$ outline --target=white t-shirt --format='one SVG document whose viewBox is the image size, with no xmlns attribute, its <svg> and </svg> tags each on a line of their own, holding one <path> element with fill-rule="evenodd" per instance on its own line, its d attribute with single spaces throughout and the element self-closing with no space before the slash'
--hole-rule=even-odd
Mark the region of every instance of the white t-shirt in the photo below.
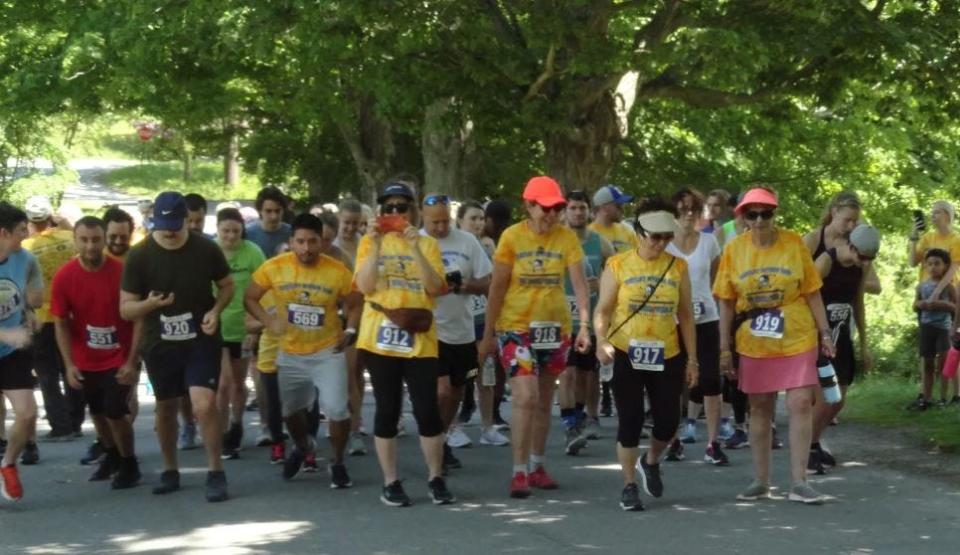
<svg viewBox="0 0 960 555">
<path fill-rule="evenodd" d="M 457 229 L 450 229 L 449 234 L 438 241 L 446 274 L 457 271 L 461 274 L 463 283 L 490 275 L 493 269 L 492 264 L 480 243 L 474 235 Z M 436 298 L 437 305 L 434 311 L 438 340 L 450 344 L 460 345 L 476 342 L 474 320 L 471 310 L 473 301 L 472 295 L 457 294 L 452 292 Z M 421 235 L 427 235 L 425 231 L 421 229 Z"/>
<path fill-rule="evenodd" d="M 711 266 L 713 261 L 721 255 L 721 251 L 715 236 L 711 234 L 700 232 L 697 246 L 691 254 L 687 255 L 681 252 L 672 241 L 665 250 L 671 254 L 686 261 L 691 284 L 691 293 L 696 324 L 708 323 L 719 320 L 718 308 L 712 293 L 711 274 Z"/>
</svg>

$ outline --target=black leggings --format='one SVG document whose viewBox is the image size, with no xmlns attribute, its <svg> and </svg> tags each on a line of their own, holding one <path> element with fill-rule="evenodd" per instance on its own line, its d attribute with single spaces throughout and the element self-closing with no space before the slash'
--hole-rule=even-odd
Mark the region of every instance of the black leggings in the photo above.
<svg viewBox="0 0 960 555">
<path fill-rule="evenodd" d="M 746 416 L 748 408 L 748 400 L 747 395 L 740 390 L 738 385 L 738 381 L 727 379 L 724 382 L 724 401 L 730 403 L 733 409 L 735 422 L 738 424 L 744 424 L 746 420 Z"/>
<path fill-rule="evenodd" d="M 699 375 L 698 382 L 689 392 L 689 400 L 699 404 L 703 404 L 704 396 L 713 396 L 720 395 L 722 391 L 722 385 L 719 363 L 720 350 L 719 345 L 719 322 L 715 321 L 696 325 L 697 352 L 699 363 Z M 696 415 L 688 415 L 688 418 L 696 418 Z"/>
<path fill-rule="evenodd" d="M 644 389 L 649 396 L 653 421 L 653 437 L 662 442 L 668 442 L 675 436 L 680 420 L 680 402 L 685 376 L 685 356 L 676 356 L 666 360 L 664 370 L 660 372 L 633 369 L 625 352 L 616 349 L 614 359 L 614 372 L 611 385 L 618 414 L 617 440 L 625 449 L 638 447 L 644 422 Z"/>
<path fill-rule="evenodd" d="M 260 372 L 261 384 L 264 388 L 264 400 L 266 405 L 265 410 L 267 417 L 267 423 L 271 438 L 274 443 L 281 441 L 283 437 L 283 426 L 281 412 L 282 412 L 279 391 L 277 372 L 272 373 Z"/>
<path fill-rule="evenodd" d="M 364 350 L 359 350 L 361 364 L 366 367 L 370 377 L 375 399 L 374 436 L 382 438 L 395 438 L 398 432 L 397 426 L 401 415 L 403 403 L 403 384 L 406 383 L 420 436 L 425 437 L 439 436 L 444 431 L 438 404 L 437 386 L 439 363 L 437 358 L 402 358 L 381 355 Z"/>
</svg>

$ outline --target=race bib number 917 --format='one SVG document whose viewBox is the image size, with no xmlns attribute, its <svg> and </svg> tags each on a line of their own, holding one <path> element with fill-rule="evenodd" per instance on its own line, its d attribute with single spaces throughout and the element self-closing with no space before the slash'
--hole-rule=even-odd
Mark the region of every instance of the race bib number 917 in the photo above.
<svg viewBox="0 0 960 555">
<path fill-rule="evenodd" d="M 647 341 L 631 340 L 628 349 L 628 357 L 631 365 L 635 370 L 656 371 L 663 371 L 665 366 L 664 353 L 664 343 L 661 341 Z"/>
</svg>

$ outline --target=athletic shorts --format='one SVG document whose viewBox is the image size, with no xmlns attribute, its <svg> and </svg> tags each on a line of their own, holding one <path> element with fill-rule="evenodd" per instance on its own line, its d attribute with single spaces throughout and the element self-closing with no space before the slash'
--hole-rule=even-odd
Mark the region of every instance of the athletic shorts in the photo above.
<svg viewBox="0 0 960 555">
<path fill-rule="evenodd" d="M 229 358 L 232 360 L 237 360 L 241 359 L 243 354 L 242 349 L 242 342 L 230 342 L 224 341 L 222 344 L 223 348 L 228 349 Z"/>
<path fill-rule="evenodd" d="M 499 358 L 509 378 L 525 376 L 538 376 L 544 373 L 548 375 L 558 376 L 566 369 L 568 353 L 571 349 L 571 337 L 568 333 L 562 335 L 559 348 L 553 349 L 532 349 L 529 334 L 525 332 L 507 332 L 499 335 L 498 342 Z"/>
<path fill-rule="evenodd" d="M 343 352 L 336 353 L 331 347 L 308 355 L 298 355 L 286 353 L 281 350 L 277 357 L 278 381 L 283 416 L 287 417 L 301 410 L 309 410 L 317 400 L 317 390 L 319 390 L 319 402 L 321 410 L 332 421 L 342 421 L 350 418 L 348 403 L 349 395 L 346 357 Z"/>
<path fill-rule="evenodd" d="M 216 391 L 220 375 L 221 351 L 221 342 L 219 337 L 212 337 L 205 334 L 198 334 L 197 338 L 180 344 L 169 342 L 156 346 L 144 357 L 148 375 L 157 400 L 161 401 L 178 398 L 186 395 L 190 387 L 203 387 Z"/>
<path fill-rule="evenodd" d="M 118 383 L 116 379 L 117 369 L 110 369 L 102 371 L 81 371 L 84 397 L 89 407 L 90 415 L 95 416 L 102 415 L 110 419 L 119 419 L 129 414 L 129 398 L 131 386 Z"/>
<path fill-rule="evenodd" d="M 31 351 L 22 349 L 14 351 L 0 359 L 0 391 L 27 390 L 32 390 L 35 386 L 35 380 L 32 373 L 33 363 L 33 356 Z"/>
<path fill-rule="evenodd" d="M 950 349 L 950 330 L 927 324 L 921 324 L 919 328 L 919 353 L 921 357 L 932 357 L 945 352 Z"/>
<path fill-rule="evenodd" d="M 591 335 L 591 349 L 586 353 L 581 353 L 573 348 L 569 349 L 566 366 L 575 368 L 582 371 L 596 371 L 598 368 L 598 361 L 596 355 L 596 337 Z"/>
<path fill-rule="evenodd" d="M 464 386 L 468 380 L 477 376 L 478 372 L 478 355 L 476 343 L 458 344 L 450 344 L 438 341 L 439 376 L 449 376 L 451 385 L 455 387 Z"/>
</svg>

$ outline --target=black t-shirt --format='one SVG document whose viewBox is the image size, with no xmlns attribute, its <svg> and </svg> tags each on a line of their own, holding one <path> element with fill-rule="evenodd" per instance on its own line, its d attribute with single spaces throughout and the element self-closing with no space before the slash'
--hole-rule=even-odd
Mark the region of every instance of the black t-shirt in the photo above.
<svg viewBox="0 0 960 555">
<path fill-rule="evenodd" d="M 161 344 L 181 344 L 204 334 L 200 328 L 204 314 L 215 305 L 215 283 L 230 275 L 230 268 L 220 248 L 213 242 L 195 233 L 190 233 L 186 243 L 177 250 L 165 249 L 156 243 L 151 236 L 131 249 L 126 259 L 121 286 L 122 290 L 146 298 L 152 290 L 174 294 L 174 303 L 149 313 L 144 320 L 142 348 L 146 352 Z"/>
</svg>

